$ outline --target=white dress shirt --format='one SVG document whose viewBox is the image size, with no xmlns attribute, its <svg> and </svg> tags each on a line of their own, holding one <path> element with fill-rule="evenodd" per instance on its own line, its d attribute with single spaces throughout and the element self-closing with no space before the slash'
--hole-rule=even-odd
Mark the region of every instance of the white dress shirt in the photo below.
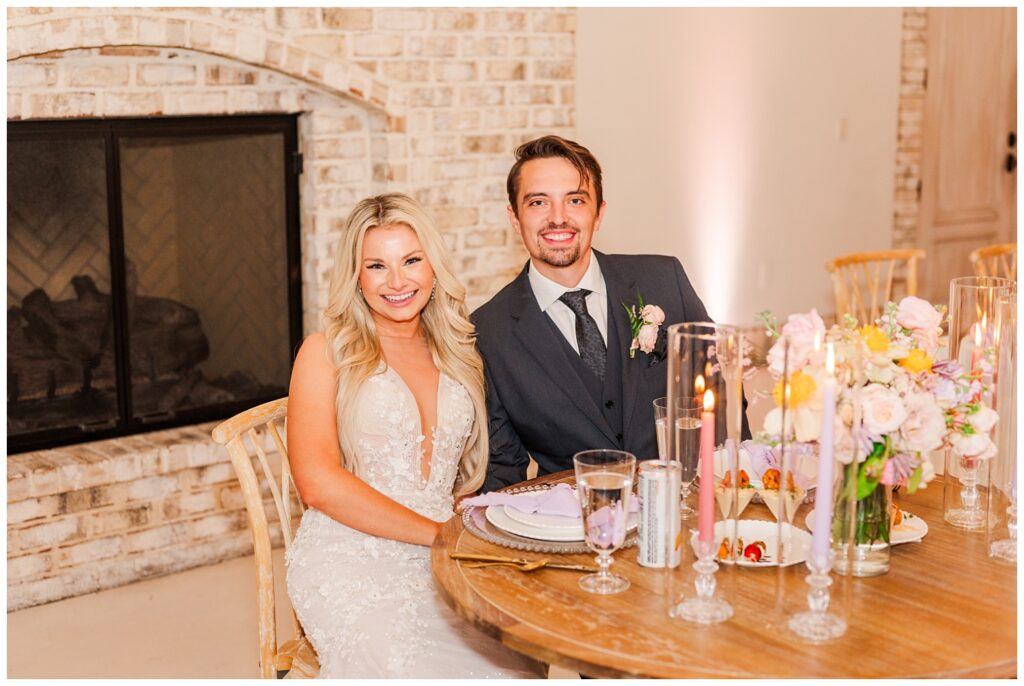
<svg viewBox="0 0 1024 686">
<path fill-rule="evenodd" d="M 579 354 L 579 348 L 576 338 L 576 316 L 568 306 L 558 299 L 566 292 L 581 289 L 592 291 L 586 297 L 587 310 L 595 321 L 607 347 L 608 313 L 606 284 L 597 259 L 591 251 L 589 267 L 577 285 L 573 287 L 565 287 L 542 275 L 532 262 L 528 274 L 529 282 L 536 299 L 542 311 L 549 315 L 559 330 L 575 351 Z"/>
</svg>

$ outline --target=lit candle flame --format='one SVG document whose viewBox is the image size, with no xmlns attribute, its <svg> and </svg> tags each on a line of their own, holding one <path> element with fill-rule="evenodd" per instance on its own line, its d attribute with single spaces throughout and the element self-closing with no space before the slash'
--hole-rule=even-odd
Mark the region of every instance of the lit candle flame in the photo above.
<svg viewBox="0 0 1024 686">
<path fill-rule="evenodd" d="M 982 328 L 984 321 L 984 316 L 981 323 L 976 323 L 975 327 L 974 336 L 974 341 L 977 346 L 981 346 L 982 342 Z"/>
<path fill-rule="evenodd" d="M 699 374 L 696 377 L 694 385 L 695 395 L 699 397 L 703 394 L 706 386 L 704 376 Z"/>
<path fill-rule="evenodd" d="M 713 374 L 712 370 L 712 366 L 710 362 L 711 361 L 707 361 L 705 365 L 705 369 L 704 374 L 705 377 L 709 377 Z"/>
<path fill-rule="evenodd" d="M 813 344 L 815 352 L 819 351 L 821 347 L 821 331 L 815 331 Z"/>
<path fill-rule="evenodd" d="M 705 412 L 712 412 L 714 408 L 715 401 L 714 394 L 712 390 L 708 389 L 704 394 L 704 398 L 703 403 Z"/>
<path fill-rule="evenodd" d="M 826 344 L 826 370 L 829 377 L 834 376 L 835 372 L 835 357 L 834 344 L 830 342 L 831 343 Z"/>
</svg>

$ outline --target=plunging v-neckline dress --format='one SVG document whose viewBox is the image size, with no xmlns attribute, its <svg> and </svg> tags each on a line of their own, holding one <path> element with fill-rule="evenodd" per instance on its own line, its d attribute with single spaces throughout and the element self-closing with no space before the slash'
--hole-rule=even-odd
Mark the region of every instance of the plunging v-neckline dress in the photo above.
<svg viewBox="0 0 1024 686">
<path fill-rule="evenodd" d="M 535 676 L 531 663 L 457 617 L 436 591 L 430 571 L 429 548 L 381 538 L 349 528 L 317 510 L 307 509 L 286 559 L 288 593 L 301 622 L 318 653 L 322 677 L 510 678 Z M 398 373 L 382 363 L 377 372 L 359 390 L 354 421 L 355 443 L 366 472 L 360 478 L 392 499 L 430 519 L 443 523 L 453 515 L 453 487 L 462 451 L 473 424 L 474 408 L 469 395 L 462 385 L 441 372 L 438 385 L 436 426 L 432 427 L 432 448 L 429 473 L 425 479 L 422 472 L 424 434 L 415 398 Z"/>
</svg>

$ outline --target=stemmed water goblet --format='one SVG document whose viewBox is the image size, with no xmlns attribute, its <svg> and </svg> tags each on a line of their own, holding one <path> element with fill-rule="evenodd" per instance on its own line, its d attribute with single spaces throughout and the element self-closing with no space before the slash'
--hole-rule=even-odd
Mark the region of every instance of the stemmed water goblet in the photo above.
<svg viewBox="0 0 1024 686">
<path fill-rule="evenodd" d="M 676 440 L 675 444 L 681 469 L 681 502 L 680 513 L 684 519 L 694 517 L 697 513 L 688 503 L 690 491 L 695 478 L 698 464 L 701 421 L 697 398 L 691 397 L 680 397 L 677 402 L 676 421 Z M 661 397 L 653 401 L 659 459 L 668 461 L 676 458 L 669 454 L 668 428 L 670 421 L 668 415 L 667 398 Z"/>
<path fill-rule="evenodd" d="M 613 594 L 626 590 L 631 583 L 626 579 L 610 573 L 609 568 L 612 562 L 612 553 L 623 545 L 626 536 L 628 515 L 634 480 L 636 458 L 631 453 L 615 450 L 590 450 L 576 453 L 573 458 L 577 485 L 577 493 L 582 507 L 584 534 L 586 545 L 597 554 L 598 572 L 584 576 L 578 582 L 583 590 L 598 594 Z"/>
</svg>

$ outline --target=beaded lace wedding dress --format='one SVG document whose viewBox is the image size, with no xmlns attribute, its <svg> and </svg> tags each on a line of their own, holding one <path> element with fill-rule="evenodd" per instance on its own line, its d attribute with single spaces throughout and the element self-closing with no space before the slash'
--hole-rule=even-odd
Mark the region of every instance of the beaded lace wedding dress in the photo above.
<svg viewBox="0 0 1024 686">
<path fill-rule="evenodd" d="M 538 676 L 534 665 L 456 616 L 436 591 L 429 566 L 429 548 L 363 534 L 310 507 L 306 512 L 286 559 L 288 593 L 299 618 L 319 656 L 321 677 L 505 678 Z M 437 416 L 428 478 L 422 477 L 422 436 L 418 409 L 413 395 L 397 373 L 382 363 L 378 373 L 367 380 L 357 397 L 358 407 L 354 427 L 365 472 L 363 478 L 374 488 L 425 517 L 441 522 L 453 516 L 452 490 L 462 449 L 471 429 L 475 409 L 464 386 L 441 373 L 437 402 Z"/>
</svg>

